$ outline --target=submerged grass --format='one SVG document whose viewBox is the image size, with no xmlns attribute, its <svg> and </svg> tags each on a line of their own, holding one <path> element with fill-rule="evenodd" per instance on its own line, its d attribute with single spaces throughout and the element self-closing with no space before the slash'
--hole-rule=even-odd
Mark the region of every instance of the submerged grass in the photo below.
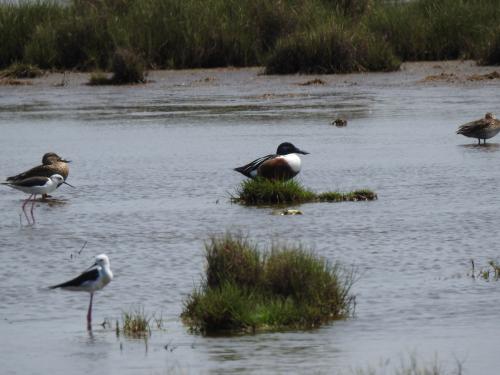
<svg viewBox="0 0 500 375">
<path fill-rule="evenodd" d="M 163 329 L 163 317 L 157 318 L 154 314 L 150 315 L 146 313 L 143 307 L 139 306 L 128 311 L 123 311 L 122 314 L 121 326 L 117 320 L 116 325 L 116 333 L 118 337 L 122 333 L 127 336 L 135 337 L 139 338 L 143 337 L 147 337 L 151 335 L 152 327 L 153 326 L 158 329 Z"/>
<path fill-rule="evenodd" d="M 0 69 L 16 62 L 35 64 L 43 69 L 56 68 L 87 70 L 108 69 L 112 62 L 114 53 L 121 48 L 132 50 L 142 57 L 147 67 L 162 68 L 184 68 L 265 65 L 267 72 L 279 74 L 301 72 L 330 73 L 361 71 L 384 71 L 398 69 L 400 61 L 413 60 L 472 58 L 495 63 L 498 59 L 498 33 L 497 20 L 500 15 L 499 0 L 415 0 L 406 2 L 367 0 L 189 0 L 185 1 L 171 0 L 74 0 L 62 3 L 50 0 L 4 2 L 0 4 Z"/>
<path fill-rule="evenodd" d="M 205 244 L 205 255 L 207 263 L 206 274 L 201 284 L 185 300 L 182 318 L 193 330 L 205 333 L 228 332 L 253 332 L 263 330 L 289 328 L 312 328 L 331 320 L 345 318 L 351 313 L 354 305 L 354 297 L 349 293 L 353 280 L 353 272 L 344 270 L 337 264 L 332 264 L 308 251 L 300 247 L 284 247 L 274 246 L 270 252 L 259 250 L 256 245 L 240 235 L 227 234 L 219 237 L 213 237 Z"/>
<path fill-rule="evenodd" d="M 470 276 L 474 279 L 481 279 L 487 281 L 498 281 L 500 278 L 500 264 L 493 260 L 490 260 L 487 267 L 482 267 L 476 270 L 475 262 L 471 258 L 471 271 Z"/>
<path fill-rule="evenodd" d="M 232 202 L 239 203 L 246 205 L 263 205 L 286 204 L 292 203 L 297 204 L 315 202 L 334 202 L 349 201 L 372 200 L 378 199 L 376 193 L 366 189 L 353 191 L 348 193 L 332 192 L 316 193 L 304 187 L 298 182 L 293 179 L 287 181 L 271 180 L 260 178 L 255 179 L 249 179 L 242 182 L 235 195 L 231 197 Z"/>
</svg>

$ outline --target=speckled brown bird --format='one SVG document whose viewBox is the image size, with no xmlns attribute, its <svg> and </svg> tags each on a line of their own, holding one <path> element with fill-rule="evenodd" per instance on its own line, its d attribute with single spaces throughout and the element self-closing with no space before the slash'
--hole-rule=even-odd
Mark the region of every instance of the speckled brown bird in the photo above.
<svg viewBox="0 0 500 375">
<path fill-rule="evenodd" d="M 68 178 L 69 170 L 68 164 L 70 161 L 63 159 L 55 153 L 51 152 L 44 154 L 42 160 L 42 164 L 32 168 L 26 171 L 16 175 L 7 178 L 6 181 L 12 182 L 21 180 L 32 177 L 49 177 L 55 174 L 61 175 L 66 180 L 67 176 Z"/>
<path fill-rule="evenodd" d="M 26 171 L 16 175 L 8 177 L 6 180 L 8 182 L 15 182 L 23 180 L 34 177 L 49 177 L 55 174 L 59 174 L 66 180 L 68 176 L 69 172 L 69 168 L 68 164 L 71 161 L 63 159 L 55 153 L 50 152 L 43 155 L 42 164 L 32 168 Z M 46 198 L 49 196 L 44 194 L 41 198 Z"/>
<path fill-rule="evenodd" d="M 487 139 L 492 138 L 500 132 L 500 120 L 499 122 L 491 112 L 486 113 L 484 118 L 474 121 L 465 124 L 459 127 L 456 133 L 461 134 L 467 137 L 476 138 L 478 139 L 478 144 L 481 144 L 481 139 L 483 139 L 483 144 L 485 144 Z"/>
</svg>

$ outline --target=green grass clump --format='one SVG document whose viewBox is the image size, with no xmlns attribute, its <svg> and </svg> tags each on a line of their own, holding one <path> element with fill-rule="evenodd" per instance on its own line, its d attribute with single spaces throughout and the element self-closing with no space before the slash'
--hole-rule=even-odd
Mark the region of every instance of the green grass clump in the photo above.
<svg viewBox="0 0 500 375">
<path fill-rule="evenodd" d="M 471 259 L 471 271 L 470 276 L 474 279 L 480 279 L 488 281 L 498 281 L 500 278 L 500 264 L 499 264 L 493 260 L 488 261 L 488 267 L 483 267 L 477 270 L 475 268 L 475 263 L 473 259 Z"/>
<path fill-rule="evenodd" d="M 112 76 L 111 80 L 113 84 L 125 84 L 144 83 L 145 81 L 144 64 L 139 56 L 130 50 L 124 49 L 118 49 L 113 56 L 112 65 L 113 76 Z"/>
<path fill-rule="evenodd" d="M 347 193 L 329 192 L 321 193 L 317 195 L 317 200 L 321 202 L 330 202 L 353 201 L 360 201 L 373 200 L 377 199 L 377 195 L 373 191 L 366 189 L 362 189 Z"/>
<path fill-rule="evenodd" d="M 103 85 L 108 85 L 112 84 L 112 81 L 108 74 L 101 72 L 93 72 L 90 76 L 89 80 L 88 85 L 94 86 Z"/>
<path fill-rule="evenodd" d="M 150 322 L 152 318 L 145 313 L 143 308 L 139 307 L 131 311 L 122 313 L 122 327 L 121 331 L 126 335 L 135 336 L 149 336 L 151 332 Z M 117 333 L 118 331 L 118 325 L 117 327 Z"/>
<path fill-rule="evenodd" d="M 300 247 L 273 247 L 270 252 L 262 251 L 240 235 L 227 234 L 219 237 L 213 237 L 205 246 L 205 255 L 207 263 L 206 273 L 201 284 L 185 300 L 182 318 L 193 330 L 205 333 L 228 332 L 252 332 L 263 330 L 289 328 L 310 328 L 335 319 L 348 317 L 354 305 L 354 297 L 349 294 L 353 279 L 352 271 L 346 272 L 337 264 L 332 265 L 327 261 Z"/>
<path fill-rule="evenodd" d="M 12 78 L 16 79 L 31 78 L 35 78 L 39 77 L 43 75 L 43 71 L 36 66 L 30 64 L 20 63 L 17 62 L 12 64 L 8 67 L 2 71 L 0 71 L 0 78 Z"/>
<path fill-rule="evenodd" d="M 126 49 L 119 49 L 114 53 L 111 69 L 113 71 L 113 75 L 109 78 L 107 74 L 100 72 L 96 72 L 92 73 L 88 85 L 119 85 L 145 83 L 146 81 L 144 64 L 142 60 L 138 55 L 131 51 Z"/>
<path fill-rule="evenodd" d="M 304 203 L 313 201 L 316 196 L 314 192 L 306 189 L 298 182 L 293 179 L 286 181 L 264 179 L 262 178 L 244 180 L 238 190 L 236 196 L 232 197 L 232 201 L 249 205 L 283 204 L 290 203 Z"/>
<path fill-rule="evenodd" d="M 205 245 L 207 264 L 207 285 L 211 288 L 216 288 L 227 282 L 233 283 L 247 287 L 251 287 L 259 283 L 262 276 L 262 268 L 260 256 L 258 249 L 247 240 L 239 236 L 235 237 L 230 235 L 220 238 L 215 236 L 211 238 L 209 243 Z"/>
<path fill-rule="evenodd" d="M 373 200 L 377 199 L 376 193 L 366 189 L 353 191 L 348 193 L 332 192 L 316 193 L 303 187 L 301 184 L 293 179 L 286 181 L 276 180 L 272 180 L 261 178 L 243 180 L 235 195 L 230 199 L 236 203 L 240 203 L 246 205 L 256 205 L 297 204 L 315 202 L 333 202 L 350 201 Z"/>
<path fill-rule="evenodd" d="M 151 335 L 153 324 L 158 329 L 163 329 L 163 320 L 161 316 L 158 318 L 154 316 L 156 314 L 148 315 L 140 305 L 139 307 L 134 308 L 129 311 L 123 311 L 122 316 L 121 325 L 117 320 L 116 325 L 116 333 L 118 337 L 122 333 L 127 336 L 136 337 L 147 337 Z"/>
</svg>

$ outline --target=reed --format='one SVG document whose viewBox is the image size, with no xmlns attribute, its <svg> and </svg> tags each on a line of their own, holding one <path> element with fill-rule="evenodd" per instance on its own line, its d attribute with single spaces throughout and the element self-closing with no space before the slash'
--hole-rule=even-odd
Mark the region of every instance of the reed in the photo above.
<svg viewBox="0 0 500 375">
<path fill-rule="evenodd" d="M 369 0 L 313 0 L 307 1 L 285 0 L 146 0 L 74 0 L 66 4 L 50 0 L 0 3 L 0 69 L 17 61 L 36 65 L 43 69 L 66 69 L 91 70 L 109 68 L 115 51 L 123 48 L 134 51 L 143 58 L 146 66 L 158 68 L 184 68 L 265 65 L 268 72 L 275 74 L 298 72 L 333 73 L 364 71 L 385 71 L 398 69 L 400 61 L 463 58 L 485 59 L 485 50 L 490 50 L 500 11 L 497 0 L 416 0 L 408 2 L 393 2 Z"/>
<path fill-rule="evenodd" d="M 205 253 L 207 264 L 206 273 L 201 283 L 185 300 L 182 319 L 193 330 L 207 334 L 221 332 L 250 332 L 288 328 L 311 328 L 332 320 L 346 318 L 352 311 L 354 304 L 354 297 L 349 293 L 354 277 L 353 271 L 347 271 L 337 264 L 333 265 L 309 251 L 299 247 L 274 246 L 270 251 L 263 251 L 241 235 L 228 233 L 222 236 L 213 237 L 205 244 Z"/>
<path fill-rule="evenodd" d="M 480 64 L 485 65 L 500 65 L 500 27 L 493 32 L 486 45 L 481 55 Z"/>
<path fill-rule="evenodd" d="M 500 11 L 498 0 L 483 0 L 479 1 L 457 0 L 417 0 L 403 3 L 389 2 L 378 2 L 371 13 L 365 20 L 368 29 L 382 36 L 393 48 L 397 56 L 405 60 L 435 60 L 465 58 L 471 58 L 475 59 L 479 57 L 490 35 L 490 30 L 496 26 Z"/>
</svg>

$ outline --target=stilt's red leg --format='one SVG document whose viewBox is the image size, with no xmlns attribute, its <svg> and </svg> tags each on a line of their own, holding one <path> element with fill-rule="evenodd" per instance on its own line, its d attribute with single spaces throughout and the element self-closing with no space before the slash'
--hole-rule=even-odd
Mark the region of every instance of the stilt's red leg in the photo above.
<svg viewBox="0 0 500 375">
<path fill-rule="evenodd" d="M 33 212 L 36 201 L 36 194 L 34 194 L 33 197 L 33 201 L 31 206 L 31 210 L 30 211 L 33 222 L 34 225 L 35 223 L 34 213 Z"/>
<path fill-rule="evenodd" d="M 87 318 L 87 329 L 90 330 L 91 330 L 92 311 L 93 294 L 92 292 L 90 295 L 90 301 L 88 309 Z"/>
<path fill-rule="evenodd" d="M 25 208 L 27 204 L 30 200 L 33 195 L 32 193 L 24 202 L 22 206 L 23 213 L 24 213 L 27 220 L 28 224 L 31 224 L 28 216 L 25 210 Z"/>
</svg>

